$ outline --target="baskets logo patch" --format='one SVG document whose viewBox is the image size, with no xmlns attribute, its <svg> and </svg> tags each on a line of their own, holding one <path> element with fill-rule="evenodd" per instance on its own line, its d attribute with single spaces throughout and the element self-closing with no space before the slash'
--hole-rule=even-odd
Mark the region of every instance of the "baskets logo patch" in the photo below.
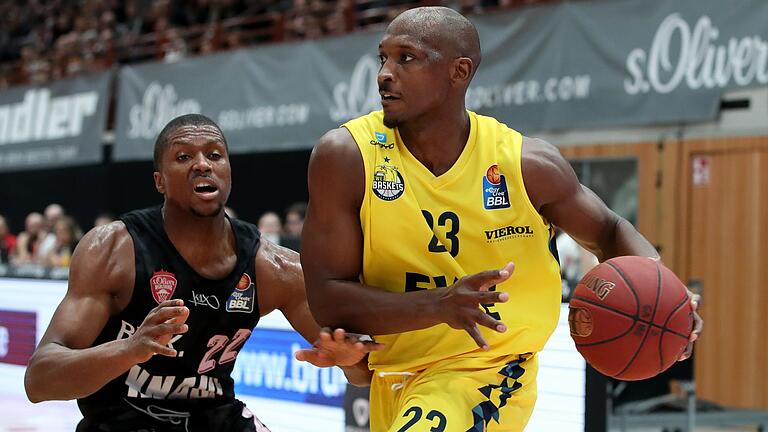
<svg viewBox="0 0 768 432">
<path fill-rule="evenodd" d="M 397 167 L 389 164 L 389 157 L 384 157 L 384 163 L 376 166 L 374 170 L 372 188 L 375 195 L 379 198 L 386 201 L 392 201 L 403 195 L 405 188 L 404 180 Z"/>
</svg>

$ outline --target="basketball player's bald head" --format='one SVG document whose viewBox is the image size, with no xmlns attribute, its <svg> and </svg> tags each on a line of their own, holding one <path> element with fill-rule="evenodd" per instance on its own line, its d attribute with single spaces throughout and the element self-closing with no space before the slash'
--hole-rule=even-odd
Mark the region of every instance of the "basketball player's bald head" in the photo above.
<svg viewBox="0 0 768 432">
<path fill-rule="evenodd" d="M 445 7 L 421 7 L 405 11 L 395 18 L 387 28 L 387 34 L 398 34 L 402 33 L 411 35 L 443 55 L 454 58 L 461 57 L 471 58 L 475 71 L 481 62 L 481 53 L 479 35 L 474 25 L 464 16 L 452 9 Z"/>
</svg>

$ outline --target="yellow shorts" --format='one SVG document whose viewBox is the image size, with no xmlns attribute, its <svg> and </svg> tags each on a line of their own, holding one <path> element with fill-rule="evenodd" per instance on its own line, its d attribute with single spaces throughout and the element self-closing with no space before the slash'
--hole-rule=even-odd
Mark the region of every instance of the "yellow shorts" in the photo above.
<svg viewBox="0 0 768 432">
<path fill-rule="evenodd" d="M 391 372 L 374 372 L 370 393 L 370 432 L 519 432 L 523 430 L 531 415 L 536 398 L 536 377 L 538 366 L 537 355 L 523 356 L 514 356 L 491 360 L 483 359 L 451 359 L 436 364 L 414 374 Z"/>
</svg>

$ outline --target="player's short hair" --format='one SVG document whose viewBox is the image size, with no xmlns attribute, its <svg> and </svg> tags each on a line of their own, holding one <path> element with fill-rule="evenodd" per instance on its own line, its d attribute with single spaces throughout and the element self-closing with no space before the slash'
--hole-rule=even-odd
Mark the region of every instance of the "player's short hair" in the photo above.
<svg viewBox="0 0 768 432">
<path fill-rule="evenodd" d="M 155 142 L 154 151 L 154 169 L 158 172 L 160 168 L 162 155 L 165 150 L 170 144 L 168 137 L 178 128 L 186 126 L 211 126 L 218 130 L 221 136 L 225 148 L 229 148 L 225 137 L 219 126 L 212 120 L 208 117 L 201 114 L 192 113 L 179 116 L 171 120 L 162 130 L 159 134 Z"/>
</svg>

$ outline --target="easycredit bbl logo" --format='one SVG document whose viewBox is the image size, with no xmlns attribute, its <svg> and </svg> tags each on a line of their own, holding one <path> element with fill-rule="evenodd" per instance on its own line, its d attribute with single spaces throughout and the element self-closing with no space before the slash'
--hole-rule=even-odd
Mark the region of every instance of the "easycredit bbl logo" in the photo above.
<svg viewBox="0 0 768 432">
<path fill-rule="evenodd" d="M 483 203 L 486 210 L 509 208 L 510 206 L 508 190 L 505 176 L 500 171 L 498 165 L 494 164 L 488 168 L 485 175 L 482 180 L 483 184 Z"/>
</svg>

